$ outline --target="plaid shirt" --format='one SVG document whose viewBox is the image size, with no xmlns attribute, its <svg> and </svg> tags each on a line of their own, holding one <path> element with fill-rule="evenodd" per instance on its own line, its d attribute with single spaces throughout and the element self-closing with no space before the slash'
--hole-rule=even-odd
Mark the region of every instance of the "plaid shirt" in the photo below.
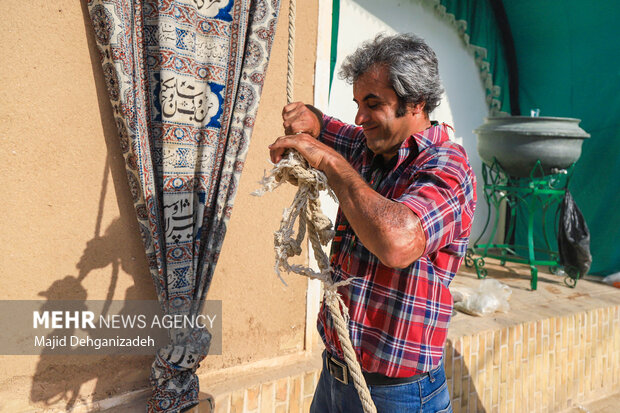
<svg viewBox="0 0 620 413">
<path fill-rule="evenodd" d="M 356 236 L 341 210 L 338 211 L 331 260 L 333 281 L 339 281 L 352 277 L 361 277 L 339 290 L 350 314 L 349 330 L 354 348 L 364 371 L 380 373 L 390 377 L 406 377 L 429 371 L 439 365 L 442 356 L 453 304 L 448 287 L 465 255 L 475 208 L 475 178 L 464 149 L 459 145 L 449 140 L 447 124 L 436 125 L 405 140 L 391 164 L 385 167 L 376 167 L 379 159 L 368 149 L 362 128 L 349 125 L 324 115 L 322 132 L 319 139 L 339 152 L 377 192 L 387 198 L 406 205 L 420 218 L 426 238 L 426 247 L 422 257 L 405 269 L 395 269 L 384 266 L 375 255 L 368 251 Z M 318 321 L 318 329 L 329 352 L 343 359 L 339 341 L 328 309 L 322 305 Z"/>
</svg>

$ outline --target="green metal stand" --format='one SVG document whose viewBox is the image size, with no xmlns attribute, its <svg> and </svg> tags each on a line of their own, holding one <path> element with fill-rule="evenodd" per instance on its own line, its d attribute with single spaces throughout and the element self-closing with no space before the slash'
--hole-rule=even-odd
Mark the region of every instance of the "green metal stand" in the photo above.
<svg viewBox="0 0 620 413">
<path fill-rule="evenodd" d="M 488 272 L 484 267 L 486 258 L 494 258 L 500 260 L 501 265 L 510 262 L 524 263 L 530 266 L 532 291 L 537 289 L 538 266 L 549 266 L 551 271 L 556 274 L 560 272 L 559 253 L 550 246 L 548 231 L 547 216 L 552 213 L 556 236 L 560 206 L 573 171 L 573 164 L 566 170 L 555 170 L 549 174 L 545 174 L 539 160 L 527 178 L 520 178 L 509 176 L 496 161 L 490 166 L 483 163 L 482 173 L 484 182 L 484 197 L 489 211 L 483 231 L 473 245 L 467 252 L 465 263 L 467 267 L 475 267 L 478 278 L 485 278 Z M 516 226 L 516 211 L 521 204 L 527 211 L 527 246 L 507 243 L 513 237 Z M 509 206 L 510 211 L 503 244 L 493 244 L 500 222 L 500 209 L 503 203 Z M 539 210 L 542 215 L 542 231 L 546 248 L 537 248 L 534 241 L 534 218 Z M 478 243 L 489 228 L 492 209 L 496 212 L 490 234 L 489 243 Z M 564 281 L 568 286 L 575 287 L 580 274 L 569 274 Z"/>
</svg>

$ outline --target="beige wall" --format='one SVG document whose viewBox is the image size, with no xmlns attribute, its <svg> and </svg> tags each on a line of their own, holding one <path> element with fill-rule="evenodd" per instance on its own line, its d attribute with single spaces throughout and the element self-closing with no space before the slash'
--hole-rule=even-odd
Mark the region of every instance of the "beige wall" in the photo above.
<svg viewBox="0 0 620 413">
<path fill-rule="evenodd" d="M 0 73 L 0 172 L 4 191 L 0 202 L 2 239 L 0 255 L 4 299 L 43 299 L 42 292 L 49 298 L 64 299 L 149 299 L 155 297 L 135 221 L 113 119 L 85 5 L 72 0 L 38 1 L 3 0 L 0 27 L 2 69 Z M 277 228 L 283 208 L 291 202 L 294 191 L 289 187 L 259 199 L 249 195 L 268 166 L 266 145 L 281 133 L 280 111 L 285 99 L 287 1 L 283 0 L 282 10 L 257 121 L 224 246 L 208 298 L 223 300 L 223 355 L 207 357 L 198 373 L 211 371 L 302 351 L 304 343 L 306 279 L 287 275 L 288 288 L 278 281 L 273 271 L 273 231 Z M 28 406 L 43 406 L 101 399 L 147 386 L 151 357 L 76 357 L 0 356 L 0 411 L 19 411 Z M 298 2 L 297 46 L 295 94 L 297 99 L 312 102 L 318 0 Z"/>
</svg>

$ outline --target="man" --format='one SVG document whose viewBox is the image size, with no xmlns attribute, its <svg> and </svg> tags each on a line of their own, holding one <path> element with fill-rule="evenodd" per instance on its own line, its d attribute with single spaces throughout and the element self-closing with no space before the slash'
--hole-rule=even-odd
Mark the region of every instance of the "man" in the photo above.
<svg viewBox="0 0 620 413">
<path fill-rule="evenodd" d="M 339 201 L 335 238 L 332 243 L 332 277 L 334 282 L 358 276 L 352 283 L 339 289 L 350 315 L 349 330 L 352 342 L 378 412 L 437 412 L 452 411 L 441 357 L 453 306 L 448 286 L 465 255 L 475 206 L 475 178 L 463 148 L 449 140 L 449 126 L 430 121 L 429 113 L 438 106 L 442 92 L 436 55 L 423 40 L 413 35 L 380 36 L 366 43 L 344 61 L 340 76 L 353 83 L 353 99 L 358 106 L 354 127 L 322 114 L 316 109 L 298 102 L 285 106 L 283 112 L 285 135 L 269 146 L 272 162 L 278 162 L 287 148 L 294 148 L 314 167 L 324 172 Z M 362 406 L 347 370 L 338 338 L 327 308 L 323 305 L 319 315 L 318 328 L 326 347 L 323 370 L 312 403 L 311 412 L 362 412 Z"/>
</svg>

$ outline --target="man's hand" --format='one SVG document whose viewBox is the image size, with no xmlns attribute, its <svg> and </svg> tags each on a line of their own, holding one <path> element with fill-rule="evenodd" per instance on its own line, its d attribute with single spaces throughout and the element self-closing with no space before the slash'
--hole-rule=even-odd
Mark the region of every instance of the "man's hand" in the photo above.
<svg viewBox="0 0 620 413">
<path fill-rule="evenodd" d="M 306 133 L 317 139 L 321 131 L 322 114 L 319 110 L 309 105 L 306 105 L 302 102 L 294 102 L 285 106 L 282 111 L 283 123 L 285 134 L 290 135 L 301 133 Z"/>
<path fill-rule="evenodd" d="M 304 133 L 298 133 L 300 134 L 281 136 L 273 144 L 269 145 L 271 161 L 276 164 L 281 160 L 285 151 L 290 148 L 298 151 L 308 162 L 314 168 L 325 171 L 329 159 L 336 157 L 341 158 L 339 154 L 331 148 L 327 146 L 308 134 Z"/>
</svg>

